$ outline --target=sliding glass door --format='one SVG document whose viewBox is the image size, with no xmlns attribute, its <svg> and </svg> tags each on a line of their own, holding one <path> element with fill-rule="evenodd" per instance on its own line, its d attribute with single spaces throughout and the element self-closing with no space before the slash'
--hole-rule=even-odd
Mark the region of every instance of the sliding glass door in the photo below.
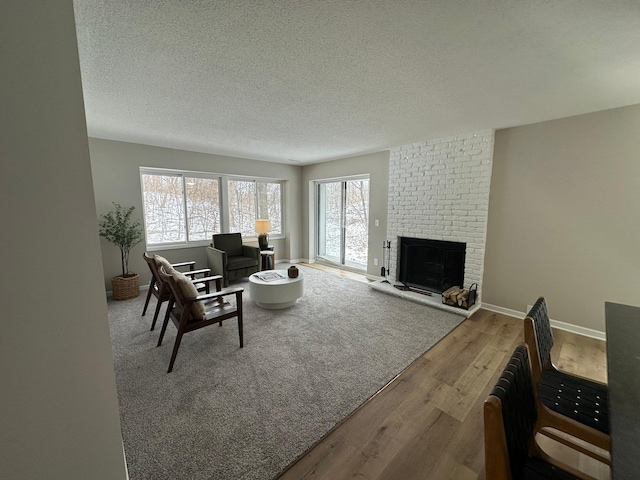
<svg viewBox="0 0 640 480">
<path fill-rule="evenodd" d="M 317 259 L 359 270 L 366 270 L 368 251 L 369 181 L 368 177 L 317 183 L 318 204 L 317 221 Z"/>
</svg>

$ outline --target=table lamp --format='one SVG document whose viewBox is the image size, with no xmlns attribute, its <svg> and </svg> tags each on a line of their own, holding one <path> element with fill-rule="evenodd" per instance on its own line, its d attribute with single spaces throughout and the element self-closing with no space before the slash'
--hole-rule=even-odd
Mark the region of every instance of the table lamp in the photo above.
<svg viewBox="0 0 640 480">
<path fill-rule="evenodd" d="M 258 241 L 260 250 L 266 250 L 268 247 L 268 234 L 271 229 L 271 225 L 270 220 L 266 219 L 257 219 L 255 222 L 255 230 L 258 235 Z"/>
</svg>

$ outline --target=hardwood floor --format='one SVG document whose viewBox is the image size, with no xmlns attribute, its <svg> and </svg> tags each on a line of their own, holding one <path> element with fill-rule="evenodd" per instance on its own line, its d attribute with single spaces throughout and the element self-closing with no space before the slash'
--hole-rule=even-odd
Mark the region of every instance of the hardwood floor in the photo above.
<svg viewBox="0 0 640 480">
<path fill-rule="evenodd" d="M 336 428 L 280 476 L 281 480 L 304 479 L 339 479 L 354 478 L 384 480 L 413 479 L 484 480 L 484 456 L 483 403 L 517 344 L 523 340 L 522 320 L 484 310 L 480 310 L 412 364 L 394 380 Z M 561 331 L 554 331 L 555 341 L 553 356 L 556 365 L 566 370 L 606 382 L 606 354 L 604 342 Z M 609 479 L 608 467 L 553 442 L 545 442 L 544 447 L 550 453 L 600 479 Z"/>
</svg>

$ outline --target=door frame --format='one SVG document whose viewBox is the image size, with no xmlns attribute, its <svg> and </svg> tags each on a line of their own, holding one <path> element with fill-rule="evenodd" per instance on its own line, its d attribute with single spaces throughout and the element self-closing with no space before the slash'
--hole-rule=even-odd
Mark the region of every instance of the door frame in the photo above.
<svg viewBox="0 0 640 480">
<path fill-rule="evenodd" d="M 370 174 L 355 175 L 313 180 L 313 222 L 312 226 L 313 236 L 313 260 L 318 263 L 333 266 L 338 268 L 359 273 L 367 272 L 367 261 L 362 268 L 357 268 L 345 264 L 345 258 L 344 247 L 346 242 L 345 235 L 346 230 L 344 214 L 346 189 L 342 187 L 341 192 L 342 196 L 341 201 L 341 246 L 340 263 L 336 263 L 326 259 L 319 257 L 320 235 L 319 221 L 320 212 L 319 197 L 321 184 L 355 181 L 356 180 L 367 180 L 370 188 Z M 370 210 L 370 189 L 367 203 L 367 206 Z M 368 242 L 367 242 L 367 259 L 369 255 Z M 367 224 L 367 240 L 369 235 L 368 226 Z"/>
</svg>

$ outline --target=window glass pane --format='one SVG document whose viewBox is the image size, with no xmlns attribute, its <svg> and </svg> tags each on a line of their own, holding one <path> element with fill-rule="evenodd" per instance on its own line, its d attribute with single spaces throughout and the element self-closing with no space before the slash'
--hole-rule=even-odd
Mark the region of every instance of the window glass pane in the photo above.
<svg viewBox="0 0 640 480">
<path fill-rule="evenodd" d="M 318 254 L 323 257 L 329 260 L 337 263 L 341 263 L 342 225 L 342 182 L 335 182 L 333 183 L 323 183 L 319 185 L 319 249 Z"/>
<path fill-rule="evenodd" d="M 243 236 L 255 236 L 256 204 L 256 184 L 252 181 L 248 181 L 228 180 L 228 187 L 229 209 L 229 224 L 230 232 L 241 232 Z"/>
<path fill-rule="evenodd" d="M 318 183 L 318 218 L 317 229 L 318 233 L 317 256 L 328 261 L 361 270 L 366 270 L 368 251 L 369 179 L 345 180 L 327 183 Z"/>
<path fill-rule="evenodd" d="M 143 205 L 147 244 L 157 244 L 183 241 L 187 240 L 184 225 L 184 206 L 182 176 L 142 174 L 143 190 Z"/>
<path fill-rule="evenodd" d="M 169 172 L 154 171 L 141 169 L 143 204 L 147 245 L 157 245 L 208 241 L 214 233 L 222 233 L 222 214 L 224 209 L 229 218 L 228 232 L 239 232 L 244 236 L 255 237 L 255 219 L 266 218 L 271 221 L 271 234 L 279 235 L 283 234 L 282 215 L 282 182 L 262 181 L 255 179 L 234 180 L 223 177 L 212 177 L 205 173 Z M 228 205 L 221 204 L 221 178 L 227 183 Z"/>
<path fill-rule="evenodd" d="M 185 177 L 185 184 L 187 204 L 188 236 L 190 241 L 206 240 L 210 239 L 212 234 L 220 233 L 219 179 L 213 178 L 195 178 Z"/>
<path fill-rule="evenodd" d="M 366 269 L 368 250 L 368 227 L 369 223 L 368 219 L 369 209 L 369 180 L 346 181 L 345 224 L 345 264 L 357 268 Z"/>
<path fill-rule="evenodd" d="M 265 219 L 269 219 L 271 222 L 271 230 L 270 234 L 282 234 L 282 221 L 281 202 L 282 196 L 280 183 L 257 183 L 258 193 L 258 218 Z"/>
</svg>

